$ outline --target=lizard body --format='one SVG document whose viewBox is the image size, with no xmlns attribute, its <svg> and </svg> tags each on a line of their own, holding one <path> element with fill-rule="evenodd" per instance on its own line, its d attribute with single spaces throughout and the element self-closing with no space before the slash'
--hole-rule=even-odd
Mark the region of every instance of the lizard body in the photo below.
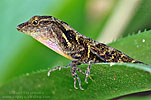
<svg viewBox="0 0 151 100">
<path fill-rule="evenodd" d="M 86 75 L 85 81 L 87 84 L 87 79 L 90 73 L 91 64 L 93 63 L 106 62 L 133 63 L 138 63 L 145 64 L 141 62 L 136 60 L 135 60 L 127 55 L 116 49 L 106 45 L 102 43 L 100 43 L 81 34 L 75 30 L 66 23 L 58 19 L 51 16 L 35 16 L 28 20 L 28 21 L 17 26 L 17 29 L 21 32 L 22 32 L 31 36 L 37 40 L 53 50 L 63 56 L 72 60 L 71 65 L 70 63 L 71 69 L 71 70 L 74 80 L 74 88 L 78 88 L 76 86 L 76 78 L 77 78 L 79 82 L 79 86 L 82 91 L 83 88 L 81 87 L 81 83 L 80 79 L 77 74 L 76 71 L 77 70 Z M 79 64 L 86 64 L 84 63 L 89 63 L 89 65 L 85 73 L 80 70 L 76 65 Z M 61 68 L 61 66 L 50 70 L 48 73 L 49 76 L 50 72 L 55 70 Z"/>
</svg>

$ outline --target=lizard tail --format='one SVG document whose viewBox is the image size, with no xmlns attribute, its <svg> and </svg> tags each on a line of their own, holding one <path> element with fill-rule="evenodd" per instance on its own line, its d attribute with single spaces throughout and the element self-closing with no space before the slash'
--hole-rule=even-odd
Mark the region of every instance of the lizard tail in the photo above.
<svg viewBox="0 0 151 100">
<path fill-rule="evenodd" d="M 135 63 L 147 65 L 151 65 L 151 64 L 147 64 L 140 61 L 134 60 L 133 59 L 132 63 Z"/>
</svg>

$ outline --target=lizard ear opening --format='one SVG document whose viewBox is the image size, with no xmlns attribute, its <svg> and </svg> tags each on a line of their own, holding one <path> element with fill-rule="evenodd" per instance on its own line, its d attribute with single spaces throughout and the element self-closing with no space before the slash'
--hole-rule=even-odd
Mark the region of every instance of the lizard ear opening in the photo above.
<svg viewBox="0 0 151 100">
<path fill-rule="evenodd" d="M 33 20 L 32 23 L 32 25 L 37 26 L 39 23 L 39 21 L 37 20 Z"/>
</svg>

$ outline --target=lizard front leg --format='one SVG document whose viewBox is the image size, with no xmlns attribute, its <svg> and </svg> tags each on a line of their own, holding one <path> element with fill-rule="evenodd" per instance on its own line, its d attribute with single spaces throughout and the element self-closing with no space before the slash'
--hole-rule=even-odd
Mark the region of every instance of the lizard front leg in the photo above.
<svg viewBox="0 0 151 100">
<path fill-rule="evenodd" d="M 94 62 L 92 61 L 93 60 L 89 61 L 89 67 L 88 65 L 87 69 L 85 73 L 86 75 L 85 79 L 85 83 L 89 83 L 87 81 L 88 76 L 89 78 L 90 76 L 91 64 Z"/>
<path fill-rule="evenodd" d="M 51 72 L 57 70 L 57 69 L 61 70 L 59 69 L 71 66 L 71 70 L 74 81 L 74 88 L 77 89 L 76 84 L 76 79 L 78 79 L 80 89 L 83 90 L 84 90 L 81 86 L 81 81 L 76 72 L 76 70 L 82 73 L 83 74 L 85 74 L 82 70 L 77 67 L 76 66 L 83 53 L 84 49 L 85 48 L 79 47 L 78 51 L 66 52 L 67 54 L 74 53 L 75 53 L 75 54 L 71 63 L 69 64 L 71 65 L 65 66 L 58 66 L 48 71 L 48 75 L 49 77 Z"/>
<path fill-rule="evenodd" d="M 70 66 L 71 66 L 71 70 L 74 81 L 74 88 L 77 89 L 76 84 L 76 77 L 78 81 L 79 82 L 79 86 L 81 90 L 84 90 L 81 85 L 81 81 L 76 72 L 76 70 L 77 70 L 83 74 L 86 74 L 83 72 L 78 68 L 76 66 L 83 53 L 84 49 L 85 48 L 81 48 L 80 50 L 79 48 L 79 52 L 76 52 L 76 53 L 73 58 L 74 58 L 71 63 Z"/>
<path fill-rule="evenodd" d="M 48 73 L 48 75 L 49 77 L 51 72 L 59 69 L 60 70 L 62 68 L 69 67 L 67 66 L 58 66 L 54 68 L 49 70 Z"/>
<path fill-rule="evenodd" d="M 71 70 L 74 81 L 74 88 L 77 89 L 78 89 L 76 86 L 76 77 L 78 80 L 80 89 L 83 90 L 84 90 L 81 85 L 81 81 L 76 72 L 77 67 L 76 66 L 76 60 L 73 60 L 71 64 Z"/>
<path fill-rule="evenodd" d="M 58 66 L 54 68 L 49 70 L 48 72 L 48 76 L 50 76 L 50 73 L 54 71 L 59 69 L 60 70 L 63 68 L 69 67 L 70 65 L 66 66 Z M 82 73 L 82 74 L 86 74 L 84 72 L 77 67 L 76 66 L 76 70 Z"/>
</svg>

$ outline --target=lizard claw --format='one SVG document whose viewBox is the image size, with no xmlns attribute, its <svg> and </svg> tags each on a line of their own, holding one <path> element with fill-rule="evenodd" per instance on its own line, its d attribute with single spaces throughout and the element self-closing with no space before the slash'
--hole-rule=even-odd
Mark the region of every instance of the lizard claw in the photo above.
<svg viewBox="0 0 151 100">
<path fill-rule="evenodd" d="M 74 87 L 75 89 L 79 89 L 75 86 Z"/>
<path fill-rule="evenodd" d="M 48 78 L 50 76 L 50 72 L 48 72 L 47 76 L 48 74 Z"/>
<path fill-rule="evenodd" d="M 84 90 L 81 86 L 80 89 L 80 90 Z"/>
</svg>

